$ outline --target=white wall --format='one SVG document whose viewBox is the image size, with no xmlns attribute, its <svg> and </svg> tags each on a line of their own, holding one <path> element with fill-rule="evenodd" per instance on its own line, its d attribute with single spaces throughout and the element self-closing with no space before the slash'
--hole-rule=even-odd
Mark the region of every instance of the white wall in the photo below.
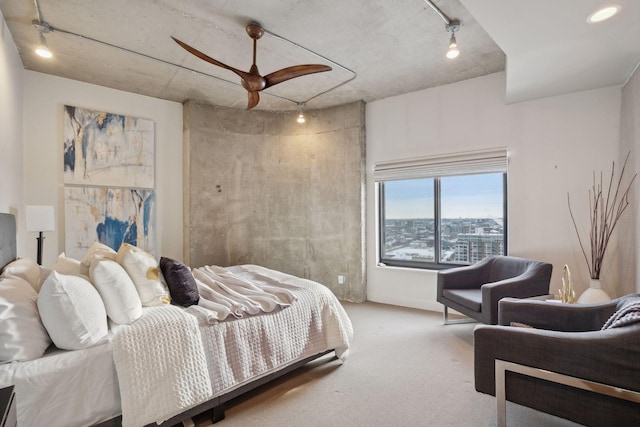
<svg viewBox="0 0 640 427">
<path fill-rule="evenodd" d="M 375 187 L 372 177 L 374 163 L 381 161 L 506 146 L 509 152 L 508 195 L 508 236 L 509 254 L 552 262 L 555 267 L 550 290 L 557 293 L 563 264 L 570 265 L 578 294 L 588 286 L 589 275 L 573 229 L 567 206 L 567 192 L 571 194 L 576 219 L 587 226 L 588 208 L 586 201 L 594 170 L 610 170 L 611 162 L 618 159 L 619 147 L 621 88 L 613 87 L 576 93 L 511 105 L 504 104 L 505 73 L 491 75 L 369 103 L 366 112 L 367 152 L 367 281 L 369 300 L 432 310 L 442 310 L 436 300 L 436 272 L 378 267 L 375 230 Z M 605 263 L 603 277 L 605 282 L 616 283 L 616 272 Z"/>
<path fill-rule="evenodd" d="M 620 241 L 619 250 L 617 254 L 619 260 L 618 267 L 621 273 L 621 280 L 627 283 L 635 283 L 635 288 L 630 291 L 640 292 L 640 248 L 637 244 L 640 240 L 640 179 L 636 178 L 632 188 L 631 195 L 625 216 L 620 220 L 620 226 L 632 232 L 618 233 Z M 630 151 L 631 153 L 628 164 L 629 172 L 640 171 L 640 68 L 639 66 L 631 76 L 623 88 L 621 120 L 621 141 L 620 164 L 624 163 L 624 159 Z"/>
<path fill-rule="evenodd" d="M 22 64 L 8 28 L 0 11 L 0 95 L 0 146 L 0 212 L 17 214 L 22 209 L 23 187 L 23 155 L 21 134 L 22 130 Z M 17 244 L 19 252 L 23 247 L 23 240 L 19 238 Z"/>
<path fill-rule="evenodd" d="M 63 105 L 70 105 L 150 119 L 155 122 L 156 180 L 158 235 L 158 255 L 183 259 L 182 214 L 182 104 L 139 95 L 30 71 L 24 71 L 24 95 L 23 132 L 25 156 L 24 176 L 25 180 L 24 205 L 55 205 L 57 231 L 45 234 L 43 265 L 50 265 L 64 249 L 63 147 Z M 36 233 L 27 233 L 24 252 L 18 255 L 36 257 Z M 17 221 L 24 222 L 23 214 Z"/>
</svg>

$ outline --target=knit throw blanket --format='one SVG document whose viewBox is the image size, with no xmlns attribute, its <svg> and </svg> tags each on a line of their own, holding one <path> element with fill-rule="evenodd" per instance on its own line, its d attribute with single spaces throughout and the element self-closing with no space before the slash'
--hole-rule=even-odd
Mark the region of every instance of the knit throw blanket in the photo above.
<svg viewBox="0 0 640 427">
<path fill-rule="evenodd" d="M 206 358 L 197 319 L 177 306 L 145 307 L 143 316 L 130 325 L 118 325 L 114 333 L 113 357 L 117 372 L 122 404 L 122 427 L 137 427 L 156 422 L 160 423 L 212 397 L 212 392 Z"/>
<path fill-rule="evenodd" d="M 624 305 L 613 314 L 607 321 L 602 328 L 602 330 L 619 327 L 623 327 L 640 321 L 640 300 L 634 298 L 632 301 Z"/>
</svg>

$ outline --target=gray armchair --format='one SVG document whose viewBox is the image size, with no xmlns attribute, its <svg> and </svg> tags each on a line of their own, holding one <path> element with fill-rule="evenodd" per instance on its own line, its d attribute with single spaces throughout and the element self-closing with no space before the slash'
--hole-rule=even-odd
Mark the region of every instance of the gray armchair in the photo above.
<svg viewBox="0 0 640 427">
<path fill-rule="evenodd" d="M 526 298 L 549 294 L 549 286 L 553 267 L 549 263 L 508 256 L 490 256 L 474 265 L 439 271 L 437 282 L 437 301 L 444 305 L 444 316 L 445 324 L 454 323 L 449 320 L 447 308 L 451 308 L 467 316 L 487 324 L 498 324 L 498 301 L 505 297 Z"/>
<path fill-rule="evenodd" d="M 634 294 L 605 303 L 589 305 L 569 304 L 531 300 L 503 299 L 499 304 L 499 326 L 479 325 L 474 329 L 475 385 L 477 391 L 496 396 L 496 360 L 511 362 L 517 366 L 539 368 L 548 378 L 506 371 L 501 378 L 498 390 L 500 398 L 585 425 L 592 426 L 640 426 L 640 377 L 640 322 L 602 330 L 604 323 L 618 310 L 626 310 L 632 302 L 640 306 L 640 294 Z M 585 379 L 588 384 L 587 391 L 580 388 Z M 513 327 L 514 322 L 532 327 Z"/>
</svg>

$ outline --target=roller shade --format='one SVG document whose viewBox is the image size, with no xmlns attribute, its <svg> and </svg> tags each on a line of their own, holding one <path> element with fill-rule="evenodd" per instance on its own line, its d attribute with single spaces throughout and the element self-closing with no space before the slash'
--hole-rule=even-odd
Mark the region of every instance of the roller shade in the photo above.
<svg viewBox="0 0 640 427">
<path fill-rule="evenodd" d="M 383 181 L 439 177 L 457 175 L 467 175 L 485 173 L 506 173 L 508 165 L 508 153 L 506 147 L 486 150 L 466 152 L 400 160 L 380 162 L 374 165 L 374 181 Z"/>
</svg>

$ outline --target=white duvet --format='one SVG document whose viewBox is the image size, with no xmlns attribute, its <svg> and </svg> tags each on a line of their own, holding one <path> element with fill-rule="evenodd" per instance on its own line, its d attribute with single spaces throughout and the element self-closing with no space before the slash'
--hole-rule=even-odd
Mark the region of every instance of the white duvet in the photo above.
<svg viewBox="0 0 640 427">
<path fill-rule="evenodd" d="M 229 317 L 225 320 L 217 321 L 219 315 L 199 306 L 181 309 L 174 306 L 147 309 L 143 318 L 117 331 L 114 338 L 114 360 L 118 374 L 122 402 L 123 426 L 136 426 L 163 421 L 213 397 L 221 395 L 256 379 L 267 375 L 295 362 L 327 350 L 334 349 L 338 358 L 346 359 L 353 332 L 351 323 L 343 308 L 329 289 L 317 283 L 254 265 L 235 266 L 229 269 L 244 298 L 257 290 L 252 287 L 269 288 L 275 299 L 260 294 L 259 310 L 249 302 L 250 310 L 242 311 L 240 318 Z M 226 272 L 213 267 L 194 269 L 194 276 L 202 278 L 213 271 L 218 277 Z M 267 315 L 265 308 L 272 310 Z"/>
</svg>

